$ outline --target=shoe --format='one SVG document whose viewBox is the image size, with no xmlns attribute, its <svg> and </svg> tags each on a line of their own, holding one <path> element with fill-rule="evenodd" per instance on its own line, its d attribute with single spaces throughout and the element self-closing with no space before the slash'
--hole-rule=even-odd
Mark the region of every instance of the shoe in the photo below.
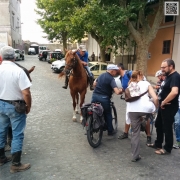
<svg viewBox="0 0 180 180">
<path fill-rule="evenodd" d="M 4 148 L 1 148 L 0 151 L 0 166 L 1 166 L 8 162 L 12 160 L 12 157 L 10 156 L 6 157 L 5 155 L 5 151 Z"/>
<path fill-rule="evenodd" d="M 155 149 L 160 150 L 160 148 L 159 148 L 154 144 L 146 144 L 147 146 L 152 148 Z"/>
<path fill-rule="evenodd" d="M 140 160 L 141 160 L 141 156 L 139 154 L 138 158 L 130 160 L 133 162 L 136 162 Z"/>
<path fill-rule="evenodd" d="M 4 158 L 0 158 L 0 166 L 4 165 L 4 164 L 9 162 L 13 159 L 12 158 L 11 156 L 5 156 Z"/>
<path fill-rule="evenodd" d="M 29 163 L 25 164 L 21 164 L 21 156 L 22 152 L 20 151 L 17 152 L 13 154 L 12 155 L 12 165 L 10 169 L 11 174 L 12 173 L 21 172 L 26 170 L 30 168 L 31 167 Z"/>
<path fill-rule="evenodd" d="M 177 142 L 177 144 L 174 144 L 173 147 L 175 149 L 179 149 L 180 147 L 180 142 Z"/>
<path fill-rule="evenodd" d="M 124 132 L 123 134 L 118 137 L 118 139 L 123 139 L 128 138 L 128 133 L 126 133 Z"/>
<path fill-rule="evenodd" d="M 93 91 L 94 90 L 93 86 L 90 86 L 90 91 Z"/>
<path fill-rule="evenodd" d="M 67 85 L 63 85 L 65 86 L 62 86 L 62 88 L 67 89 Z"/>
<path fill-rule="evenodd" d="M 146 144 L 151 144 L 151 136 L 147 136 L 147 140 Z"/>
<path fill-rule="evenodd" d="M 172 152 L 168 152 L 164 149 L 158 149 L 160 150 L 156 150 L 155 153 L 155 154 L 160 155 L 170 155 L 171 153 Z"/>
<path fill-rule="evenodd" d="M 114 131 L 108 131 L 108 136 L 112 136 L 117 133 L 115 132 L 117 131 L 112 130 Z"/>
</svg>

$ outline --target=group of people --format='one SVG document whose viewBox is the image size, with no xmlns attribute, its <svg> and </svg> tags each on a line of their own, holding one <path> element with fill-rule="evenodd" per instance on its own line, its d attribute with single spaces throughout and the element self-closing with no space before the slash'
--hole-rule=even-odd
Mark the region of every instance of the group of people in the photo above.
<svg viewBox="0 0 180 180">
<path fill-rule="evenodd" d="M 93 92 L 92 98 L 92 102 L 100 102 L 104 109 L 104 114 L 107 125 L 108 135 L 113 135 L 116 133 L 113 129 L 112 124 L 112 117 L 110 105 L 110 100 L 114 91 L 117 94 L 123 94 L 126 88 L 130 89 L 131 96 L 138 96 L 143 95 L 135 101 L 131 102 L 127 102 L 126 111 L 126 118 L 125 129 L 122 135 L 117 138 L 122 139 L 128 138 L 128 133 L 131 126 L 131 138 L 132 158 L 132 162 L 135 162 L 141 159 L 140 152 L 140 131 L 142 120 L 142 116 L 146 116 L 147 121 L 146 126 L 147 141 L 146 144 L 149 147 L 156 149 L 155 153 L 159 155 L 170 154 L 173 148 L 179 148 L 180 142 L 180 131 L 179 114 L 180 110 L 179 109 L 180 105 L 178 99 L 180 91 L 180 76 L 175 70 L 175 65 L 174 61 L 170 59 L 167 59 L 162 62 L 161 66 L 160 75 L 158 72 L 156 76 L 159 80 L 158 84 L 153 87 L 157 90 L 156 94 L 152 85 L 146 80 L 141 71 L 126 71 L 122 63 L 117 64 L 119 65 L 109 64 L 107 67 L 107 72 L 102 74 L 95 80 L 94 84 L 95 88 Z M 155 124 L 157 135 L 157 137 L 154 143 L 151 142 L 150 125 L 149 114 L 158 111 L 158 113 Z M 176 118 L 175 125 L 175 130 L 176 134 L 177 144 L 173 146 L 173 131 L 174 117 Z M 120 74 L 120 80 L 123 88 L 118 88 L 114 78 L 114 77 Z M 163 147 L 164 137 L 165 135 L 165 144 Z"/>
<path fill-rule="evenodd" d="M 158 90 L 156 95 L 151 84 L 146 80 L 141 71 L 126 71 L 122 63 L 117 64 L 119 65 L 109 64 L 107 67 L 107 71 L 99 76 L 93 83 L 91 73 L 87 65 L 87 55 L 85 47 L 80 46 L 77 52 L 76 52 L 85 68 L 90 78 L 91 86 L 94 86 L 94 90 L 92 96 L 92 102 L 100 102 L 104 109 L 104 114 L 107 126 L 108 135 L 112 136 L 116 133 L 113 128 L 112 123 L 112 117 L 110 105 L 110 100 L 114 92 L 118 95 L 123 94 L 126 88 L 131 88 L 131 94 L 135 96 L 143 94 L 138 100 L 132 102 L 128 102 L 127 101 L 125 131 L 117 138 L 122 139 L 128 138 L 128 133 L 131 126 L 131 132 L 132 162 L 135 162 L 141 159 L 140 154 L 140 128 L 142 120 L 141 117 L 145 115 L 147 118 L 146 132 L 147 136 L 147 146 L 156 149 L 155 153 L 159 155 L 170 154 L 173 147 L 173 130 L 174 116 L 175 118 L 175 128 L 177 144 L 174 148 L 180 147 L 180 98 L 178 102 L 180 87 L 180 75 L 175 70 L 175 64 L 173 60 L 169 59 L 164 60 L 161 65 L 161 73 L 156 73 L 159 80 L 158 85 L 153 88 Z M 30 88 L 32 84 L 29 74 L 34 68 L 33 66 L 29 71 L 15 63 L 15 53 L 13 48 L 9 46 L 1 47 L 0 56 L 0 117 L 0 166 L 10 161 L 12 161 L 10 172 L 14 173 L 17 172 L 24 171 L 30 168 L 30 164 L 21 164 L 21 157 L 24 135 L 24 131 L 26 124 L 26 117 L 31 108 L 31 95 Z M 155 124 L 157 135 L 157 137 L 154 143 L 151 142 L 150 127 L 148 116 L 157 110 L 158 108 L 158 115 Z M 12 132 L 11 152 L 12 156 L 5 156 L 5 146 L 7 139 L 7 131 L 9 127 Z M 21 113 L 17 111 L 15 104 L 20 104 L 25 102 L 25 112 Z M 118 88 L 116 83 L 114 77 L 120 75 L 120 80 L 123 88 Z M 164 134 L 165 136 L 165 144 L 163 147 L 162 145 L 164 141 Z M 67 82 L 65 88 L 67 88 Z"/>
</svg>

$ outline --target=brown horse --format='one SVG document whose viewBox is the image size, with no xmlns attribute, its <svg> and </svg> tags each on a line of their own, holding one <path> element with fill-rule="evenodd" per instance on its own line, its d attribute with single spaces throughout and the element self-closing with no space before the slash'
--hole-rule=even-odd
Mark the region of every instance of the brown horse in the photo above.
<svg viewBox="0 0 180 180">
<path fill-rule="evenodd" d="M 73 121 L 76 121 L 76 113 L 78 113 L 78 109 L 79 95 L 80 93 L 80 106 L 81 108 L 83 104 L 85 99 L 85 95 L 87 91 L 88 82 L 87 79 L 87 75 L 85 70 L 81 62 L 81 61 L 76 53 L 77 52 L 73 52 L 70 50 L 66 52 L 65 60 L 66 62 L 65 67 L 63 71 L 59 76 L 62 77 L 64 74 L 69 75 L 70 75 L 69 79 L 69 83 L 70 93 L 72 97 L 73 101 L 73 109 L 74 107 L 73 116 Z M 81 122 L 82 120 L 82 116 L 81 114 L 80 121 Z"/>
</svg>

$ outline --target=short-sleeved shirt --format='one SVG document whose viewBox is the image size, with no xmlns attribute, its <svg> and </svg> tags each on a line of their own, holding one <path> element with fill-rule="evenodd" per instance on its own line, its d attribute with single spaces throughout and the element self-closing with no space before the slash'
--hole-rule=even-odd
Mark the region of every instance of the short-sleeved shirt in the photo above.
<svg viewBox="0 0 180 180">
<path fill-rule="evenodd" d="M 102 74 L 97 78 L 97 81 L 96 79 L 97 84 L 95 88 L 93 93 L 103 95 L 108 97 L 111 98 L 113 91 L 114 88 L 117 87 L 115 80 L 111 74 L 107 72 Z"/>
<path fill-rule="evenodd" d="M 120 79 L 122 86 L 124 90 L 128 87 L 128 83 L 131 77 L 132 73 L 132 71 L 125 71 L 124 76 L 120 77 Z"/>
<path fill-rule="evenodd" d="M 180 77 L 179 72 L 178 74 L 175 70 L 175 72 L 167 76 L 163 83 L 162 82 L 161 87 L 159 91 L 159 98 L 161 103 L 167 96 L 168 96 L 171 91 L 173 87 L 177 87 L 179 88 L 179 92 L 180 92 Z M 169 105 L 178 105 L 178 98 L 179 94 L 178 92 L 178 94 L 172 101 L 168 102 L 172 104 Z"/>
<path fill-rule="evenodd" d="M 1 65 L 0 66 L 0 99 L 7 100 L 23 100 L 22 90 L 29 88 L 32 85 L 29 80 L 23 69 L 19 67 L 14 63 L 10 61 L 3 61 Z"/>
<path fill-rule="evenodd" d="M 84 62 L 88 63 L 88 52 L 86 51 L 82 57 L 79 51 L 77 51 L 77 55 L 79 56 L 80 60 L 82 60 Z"/>
</svg>

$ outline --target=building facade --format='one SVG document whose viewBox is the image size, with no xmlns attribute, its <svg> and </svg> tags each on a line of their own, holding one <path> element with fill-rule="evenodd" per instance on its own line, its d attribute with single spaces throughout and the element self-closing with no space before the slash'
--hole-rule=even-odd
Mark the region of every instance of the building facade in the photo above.
<svg viewBox="0 0 180 180">
<path fill-rule="evenodd" d="M 8 38 L 8 42 L 5 43 L 15 48 L 19 47 L 22 43 L 21 26 L 21 19 L 20 8 L 21 0 L 0 0 L 0 32 L 3 37 L 3 33 L 7 33 Z M 0 41 L 2 41 L 1 38 Z"/>
</svg>

